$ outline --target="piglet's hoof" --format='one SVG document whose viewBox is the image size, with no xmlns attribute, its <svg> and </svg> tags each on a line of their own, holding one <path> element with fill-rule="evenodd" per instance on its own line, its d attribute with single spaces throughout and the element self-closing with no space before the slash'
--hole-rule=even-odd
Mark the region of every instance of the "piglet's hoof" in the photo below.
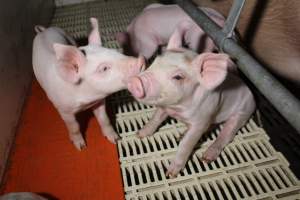
<svg viewBox="0 0 300 200">
<path fill-rule="evenodd" d="M 73 138 L 72 141 L 75 147 L 80 151 L 86 148 L 86 144 L 83 138 L 81 137 L 83 136 L 78 136 L 77 138 L 77 136 Z"/>
<path fill-rule="evenodd" d="M 118 140 L 120 140 L 121 139 L 119 135 L 116 133 L 112 134 L 108 134 L 104 136 L 111 142 L 111 143 L 116 144 Z"/>
<path fill-rule="evenodd" d="M 184 165 L 182 164 L 176 163 L 176 161 L 172 161 L 170 165 L 167 169 L 166 176 L 170 178 L 176 178 L 179 172 L 183 169 Z"/>
<path fill-rule="evenodd" d="M 137 137 L 139 138 L 143 138 L 149 136 L 150 136 L 154 133 L 151 131 L 146 130 L 148 129 L 142 129 L 138 132 Z"/>
<path fill-rule="evenodd" d="M 176 141 L 179 142 L 181 141 L 184 136 L 184 134 L 179 134 L 179 136 L 175 137 Z"/>
<path fill-rule="evenodd" d="M 202 159 L 200 159 L 204 162 L 209 163 L 217 159 L 217 158 L 220 154 L 222 150 L 223 149 L 221 149 L 217 147 L 214 147 L 213 145 L 211 146 L 206 150 L 202 156 Z"/>
<path fill-rule="evenodd" d="M 136 134 L 136 137 L 141 139 L 145 137 L 146 137 L 148 136 L 139 132 Z"/>
</svg>

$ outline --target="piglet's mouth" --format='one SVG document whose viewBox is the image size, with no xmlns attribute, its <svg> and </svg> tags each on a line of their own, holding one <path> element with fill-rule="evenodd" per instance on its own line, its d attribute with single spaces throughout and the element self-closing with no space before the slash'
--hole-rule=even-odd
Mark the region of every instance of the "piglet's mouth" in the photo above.
<svg viewBox="0 0 300 200">
<path fill-rule="evenodd" d="M 132 94 L 135 98 L 140 99 L 144 98 L 145 96 L 145 90 L 142 80 L 137 76 L 133 76 L 135 77 L 130 78 L 128 82 L 128 89 Z"/>
</svg>

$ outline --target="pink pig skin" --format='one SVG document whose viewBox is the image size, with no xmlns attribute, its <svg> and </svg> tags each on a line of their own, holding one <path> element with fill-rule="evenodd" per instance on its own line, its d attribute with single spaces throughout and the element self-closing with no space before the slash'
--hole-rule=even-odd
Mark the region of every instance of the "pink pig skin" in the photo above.
<svg viewBox="0 0 300 200">
<path fill-rule="evenodd" d="M 47 200 L 47 199 L 41 196 L 34 193 L 28 192 L 10 192 L 12 193 L 8 193 L 4 195 L 0 196 L 0 200 Z"/>
<path fill-rule="evenodd" d="M 152 56 L 160 45 L 166 45 L 170 39 L 171 40 L 175 41 L 181 45 L 182 41 L 191 49 L 197 52 L 210 52 L 214 50 L 215 46 L 213 42 L 203 31 L 181 8 L 176 5 L 151 4 L 143 10 L 143 12 L 134 19 L 127 28 L 127 32 L 120 33 L 116 35 L 118 41 L 129 54 L 137 55 L 140 54 L 144 56 L 147 60 Z M 220 26 L 223 26 L 225 21 L 224 17 L 215 10 L 208 8 L 200 8 Z"/>
<path fill-rule="evenodd" d="M 36 25 L 36 30 L 38 33 L 35 38 L 33 44 L 33 68 L 35 76 L 49 98 L 57 109 L 68 129 L 70 139 L 79 151 L 86 146 L 85 142 L 80 131 L 79 125 L 75 118 L 75 114 L 80 111 L 93 107 L 93 111 L 98 121 L 101 125 L 103 133 L 113 144 L 119 137 L 115 132 L 110 124 L 108 117 L 105 111 L 105 103 L 104 98 L 108 95 L 119 90 L 125 89 L 129 77 L 135 75 L 141 71 L 145 63 L 142 57 L 138 58 L 130 57 L 121 54 L 115 50 L 102 47 L 98 27 L 98 22 L 95 18 L 91 18 L 92 30 L 89 36 L 89 45 L 77 48 L 74 40 L 61 29 L 52 27 L 46 29 Z"/>
<path fill-rule="evenodd" d="M 194 147 L 201 137 L 208 129 L 213 124 L 224 122 L 224 126 L 214 143 L 212 143 L 203 155 L 203 160 L 209 162 L 215 160 L 226 145 L 231 142 L 239 128 L 249 119 L 255 108 L 255 102 L 252 93 L 236 74 L 227 71 L 235 65 L 226 54 L 205 53 L 198 55 L 190 50 L 178 49 L 169 49 L 162 55 L 157 57 L 149 68 L 138 76 L 132 77 L 128 83 L 129 90 L 137 100 L 143 103 L 157 106 L 157 109 L 152 119 L 139 131 L 138 136 L 143 137 L 152 135 L 163 121 L 169 116 L 173 117 L 185 123 L 188 128 L 181 141 L 175 158 L 168 168 L 167 175 L 174 177 L 183 169 Z M 170 47 L 174 44 L 169 44 Z"/>
</svg>

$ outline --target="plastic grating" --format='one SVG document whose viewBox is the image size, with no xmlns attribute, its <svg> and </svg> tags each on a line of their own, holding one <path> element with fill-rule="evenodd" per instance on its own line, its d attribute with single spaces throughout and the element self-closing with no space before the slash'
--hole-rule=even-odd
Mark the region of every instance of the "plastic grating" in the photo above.
<svg viewBox="0 0 300 200">
<path fill-rule="evenodd" d="M 271 144 L 269 138 L 264 129 L 258 125 L 253 118 L 239 131 L 234 139 L 222 152 L 216 161 L 209 164 L 205 163 L 200 160 L 202 154 L 216 138 L 222 127 L 221 125 L 204 135 L 187 164 L 177 178 L 171 179 L 165 176 L 166 169 L 176 153 L 180 139 L 186 129 L 185 125 L 174 119 L 168 119 L 153 136 L 141 139 L 135 136 L 138 130 L 147 123 L 155 111 L 155 107 L 144 105 L 133 100 L 127 91 L 121 91 L 107 98 L 108 111 L 110 111 L 111 119 L 122 139 L 118 143 L 119 156 L 123 179 L 125 196 L 126 200 L 186 200 L 207 199 L 211 200 L 242 199 L 289 199 L 293 200 L 300 199 L 300 183 L 289 168 L 289 164 L 280 152 L 277 152 Z M 123 31 L 135 15 L 146 5 L 154 1 L 138 0 L 122 1 L 112 0 L 107 2 L 99 1 L 57 8 L 52 24 L 63 28 L 73 35 L 76 39 L 86 38 L 89 28 L 88 17 L 98 17 L 100 30 L 104 46 L 121 50 L 114 38 L 114 34 L 119 31 Z M 281 123 L 280 120 L 271 118 L 272 123 Z M 262 115 L 269 116 L 263 111 Z"/>
<path fill-rule="evenodd" d="M 115 118 L 117 130 L 123 139 L 118 142 L 118 148 L 123 178 L 125 195 L 127 200 L 170 199 L 275 199 L 300 199 L 300 186 L 299 182 L 289 168 L 289 164 L 280 152 L 277 152 L 269 142 L 269 137 L 262 128 L 257 125 L 253 118 L 244 127 L 240 129 L 233 141 L 225 148 L 217 160 L 209 164 L 205 163 L 201 161 L 201 155 L 216 138 L 223 125 L 218 126 L 211 132 L 207 134 L 202 138 L 184 169 L 175 179 L 170 179 L 165 176 L 167 166 L 174 157 L 178 147 L 179 140 L 186 129 L 185 125 L 173 119 L 166 121 L 153 136 L 141 139 L 138 139 L 135 135 L 137 131 L 147 123 L 155 111 L 154 107 L 146 106 L 140 103 L 133 101 L 129 96 L 125 97 L 126 91 L 113 96 L 108 99 L 108 104 Z"/>
</svg>

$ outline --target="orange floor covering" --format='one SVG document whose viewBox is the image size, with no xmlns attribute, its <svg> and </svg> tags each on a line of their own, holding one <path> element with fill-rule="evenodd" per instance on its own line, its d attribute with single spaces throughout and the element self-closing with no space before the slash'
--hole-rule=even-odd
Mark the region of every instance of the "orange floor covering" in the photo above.
<svg viewBox="0 0 300 200">
<path fill-rule="evenodd" d="M 108 142 L 101 133 L 100 127 L 93 115 L 88 121 L 85 132 L 88 148 L 80 152 L 76 150 L 69 140 L 66 128 L 63 122 L 54 107 L 48 99 L 36 81 L 34 79 L 32 88 L 26 103 L 18 130 L 5 178 L 4 183 L 1 187 L 1 193 L 27 191 L 41 193 L 53 199 L 68 200 L 120 200 L 124 199 L 121 176 L 118 159 L 118 155 L 116 146 Z"/>
</svg>

